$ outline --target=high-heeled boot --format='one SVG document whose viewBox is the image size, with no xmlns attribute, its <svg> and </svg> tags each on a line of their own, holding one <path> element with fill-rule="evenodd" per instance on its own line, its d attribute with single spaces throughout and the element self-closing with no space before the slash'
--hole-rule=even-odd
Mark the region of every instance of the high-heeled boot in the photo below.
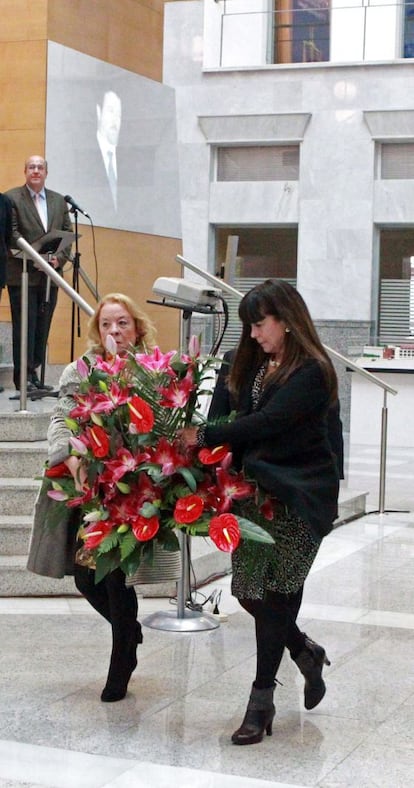
<svg viewBox="0 0 414 788">
<path fill-rule="evenodd" d="M 305 708 L 309 710 L 317 706 L 325 695 L 326 689 L 325 683 L 322 677 L 323 666 L 331 664 L 327 656 L 324 648 L 316 643 L 306 636 L 305 645 L 304 649 L 298 654 L 294 660 L 305 679 L 304 696 L 304 700 Z"/>
<path fill-rule="evenodd" d="M 101 694 L 101 700 L 104 702 L 115 702 L 123 699 L 126 694 L 129 681 L 133 672 L 137 666 L 137 658 L 136 651 L 139 644 L 143 642 L 142 632 L 140 623 L 136 622 L 133 635 L 127 644 L 114 643 L 111 656 L 111 661 L 106 684 Z"/>
<path fill-rule="evenodd" d="M 275 713 L 275 707 L 273 701 L 274 685 L 268 688 L 262 689 L 256 689 L 253 684 L 246 712 L 241 726 L 232 734 L 232 743 L 239 745 L 251 744 L 261 742 L 265 731 L 268 736 L 272 735 L 272 724 Z"/>
</svg>

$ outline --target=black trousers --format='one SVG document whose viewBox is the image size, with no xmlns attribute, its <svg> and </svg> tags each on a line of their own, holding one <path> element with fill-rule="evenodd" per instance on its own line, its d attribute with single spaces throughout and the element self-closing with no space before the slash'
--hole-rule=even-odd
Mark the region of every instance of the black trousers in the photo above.
<svg viewBox="0 0 414 788">
<path fill-rule="evenodd" d="M 99 583 L 95 584 L 95 574 L 94 570 L 75 564 L 74 571 L 74 578 L 76 587 L 96 611 L 110 623 L 112 630 L 112 651 L 107 683 L 114 685 L 122 682 L 124 677 L 130 675 L 131 669 L 131 663 L 134 659 L 137 643 L 142 642 L 141 625 L 137 622 L 138 604 L 134 587 L 127 587 L 125 583 L 125 576 L 121 569 L 117 569 L 105 576 Z"/>
<path fill-rule="evenodd" d="M 285 647 L 289 650 L 291 656 L 293 660 L 305 646 L 305 634 L 297 627 L 296 622 L 302 600 L 303 586 L 294 594 L 284 594 L 277 592 L 266 592 L 265 599 L 238 599 L 242 607 L 253 616 L 255 623 L 257 654 L 255 688 L 262 689 L 273 686 Z"/>
<path fill-rule="evenodd" d="M 47 342 L 54 310 L 57 302 L 58 290 L 57 286 L 51 285 L 49 301 L 45 303 L 46 293 L 46 277 L 43 277 L 44 281 L 39 285 L 28 287 L 28 327 L 27 350 L 27 370 L 28 378 L 43 362 Z M 13 363 L 14 367 L 13 378 L 15 386 L 20 386 L 20 376 L 21 362 L 20 357 L 21 335 L 21 294 L 22 290 L 20 285 L 9 285 L 8 290 L 11 309 L 12 323 L 12 341 Z"/>
</svg>

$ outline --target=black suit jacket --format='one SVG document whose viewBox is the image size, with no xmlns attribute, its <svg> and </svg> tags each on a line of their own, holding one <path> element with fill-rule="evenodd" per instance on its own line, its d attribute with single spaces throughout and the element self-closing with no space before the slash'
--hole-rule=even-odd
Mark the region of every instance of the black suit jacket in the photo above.
<svg viewBox="0 0 414 788">
<path fill-rule="evenodd" d="M 241 393 L 237 417 L 234 422 L 227 424 L 214 424 L 207 426 L 205 433 L 206 444 L 210 446 L 226 443 L 240 456 L 246 475 L 257 480 L 261 488 L 284 503 L 310 525 L 316 536 L 320 538 L 329 532 L 337 515 L 337 500 L 339 488 L 339 475 L 327 434 L 327 413 L 329 405 L 329 395 L 324 377 L 317 361 L 310 360 L 304 363 L 282 386 L 272 384 L 264 387 L 257 409 L 252 412 L 251 403 L 251 388 L 257 370 L 253 370 Z M 213 413 L 218 416 L 217 407 Z"/>
<path fill-rule="evenodd" d="M 12 228 L 12 208 L 11 203 L 7 196 L 0 193 L 0 288 L 4 287 L 6 283 L 8 253 L 8 249 L 11 242 Z"/>
<path fill-rule="evenodd" d="M 12 189 L 6 193 L 12 204 L 12 243 L 16 244 L 17 238 L 22 237 L 31 245 L 46 233 L 33 200 L 27 187 L 23 185 Z M 48 231 L 52 229 L 68 231 L 73 231 L 67 204 L 62 195 L 49 189 L 45 189 L 48 215 Z M 10 253 L 8 263 L 7 285 L 21 285 L 22 264 L 21 260 Z M 28 260 L 29 286 L 36 286 L 43 281 L 44 274 L 35 268 L 32 262 Z M 69 256 L 70 247 L 57 256 L 62 265 Z"/>
</svg>

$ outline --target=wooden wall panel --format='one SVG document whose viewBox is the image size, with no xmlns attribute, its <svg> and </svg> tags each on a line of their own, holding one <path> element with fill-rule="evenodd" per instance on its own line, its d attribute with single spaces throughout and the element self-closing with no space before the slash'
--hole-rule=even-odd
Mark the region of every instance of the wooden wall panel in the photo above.
<svg viewBox="0 0 414 788">
<path fill-rule="evenodd" d="M 47 46 L 45 41 L 25 41 L 23 42 L 0 42 L 0 92 L 2 104 L 2 111 L 0 115 L 0 129 L 44 129 L 45 121 L 46 79 L 46 52 Z"/>
<path fill-rule="evenodd" d="M 47 41 L 51 40 L 155 80 L 161 80 L 162 68 L 163 0 L 1 0 L 2 23 L 0 29 L 0 93 L 2 104 L 0 119 L 0 148 L 2 152 L 0 172 L 0 192 L 24 183 L 24 159 L 33 154 L 44 155 L 47 57 Z M 180 271 L 174 256 L 182 251 L 180 240 L 98 228 L 95 232 L 99 274 L 98 288 L 101 295 L 114 290 L 128 293 L 149 312 L 158 328 L 158 342 L 163 349 L 178 347 L 180 314 L 178 310 L 146 305 L 146 300 L 152 297 L 152 284 L 158 276 L 180 276 Z M 61 292 L 51 330 L 49 346 L 49 362 L 60 364 L 70 360 L 72 305 L 67 296 Z M 80 241 L 81 265 L 93 282 L 95 278 L 91 228 L 83 225 L 78 228 L 82 236 Z M 75 339 L 75 355 L 84 351 L 86 338 L 86 318 L 81 314 L 81 337 Z M 0 302 L 0 321 L 11 320 L 6 290 Z M 81 280 L 79 293 L 93 306 L 93 298 Z M 72 269 L 66 275 L 72 284 Z M 6 349 L 6 355 L 10 356 L 10 349 Z"/>
<path fill-rule="evenodd" d="M 44 40 L 47 34 L 47 24 L 48 0 L 1 0 L 1 12 L 0 41 L 32 41 L 37 39 Z"/>
<path fill-rule="evenodd" d="M 146 304 L 147 299 L 157 300 L 152 291 L 152 284 L 158 276 L 180 276 L 180 268 L 175 259 L 176 254 L 181 253 L 181 241 L 177 240 L 99 228 L 95 228 L 95 239 L 98 275 L 98 291 L 101 296 L 113 291 L 126 293 L 132 298 L 150 315 L 157 327 L 159 344 L 165 350 L 179 346 L 179 310 Z M 51 331 L 49 345 L 49 363 L 65 363 L 69 360 L 72 316 L 71 300 L 61 291 Z M 79 240 L 80 264 L 82 269 L 95 286 L 96 278 L 91 228 L 85 225 L 79 226 L 79 232 L 82 236 Z M 75 347 L 77 353 L 85 351 L 87 317 L 82 317 L 81 326 L 81 340 L 76 337 Z M 79 293 L 92 307 L 96 304 L 80 275 L 79 280 Z M 64 276 L 72 286 L 73 270 L 71 267 Z"/>
<path fill-rule="evenodd" d="M 36 129 L 21 129 L 0 130 L 0 146 L 1 154 L 0 177 L 0 191 L 5 191 L 9 189 L 22 184 L 25 182 L 24 169 L 24 163 L 27 157 L 32 154 L 44 155 L 45 138 L 44 127 Z"/>
<path fill-rule="evenodd" d="M 105 61 L 158 81 L 162 79 L 162 61 L 163 15 L 164 4 L 162 0 L 70 0 L 48 0 L 48 38 L 54 41 Z"/>
</svg>

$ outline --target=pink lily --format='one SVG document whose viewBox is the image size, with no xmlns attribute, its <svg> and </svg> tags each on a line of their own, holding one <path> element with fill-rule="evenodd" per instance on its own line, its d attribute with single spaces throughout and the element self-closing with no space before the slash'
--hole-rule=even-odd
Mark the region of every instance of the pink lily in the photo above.
<svg viewBox="0 0 414 788">
<path fill-rule="evenodd" d="M 120 356 L 116 355 L 112 360 L 108 361 L 104 360 L 101 356 L 96 356 L 95 368 L 111 375 L 116 375 L 120 373 L 124 368 L 126 363 L 126 359 L 121 358 Z"/>
<path fill-rule="evenodd" d="M 79 375 L 82 379 L 87 378 L 89 374 L 89 367 L 83 357 L 77 359 L 76 365 L 77 371 Z"/>
<path fill-rule="evenodd" d="M 159 372 L 168 370 L 170 367 L 170 360 L 176 355 L 176 351 L 170 351 L 165 354 L 161 352 L 157 345 L 153 350 L 151 354 L 145 354 L 139 353 L 135 354 L 135 358 L 136 362 L 146 369 L 153 372 Z"/>
</svg>

